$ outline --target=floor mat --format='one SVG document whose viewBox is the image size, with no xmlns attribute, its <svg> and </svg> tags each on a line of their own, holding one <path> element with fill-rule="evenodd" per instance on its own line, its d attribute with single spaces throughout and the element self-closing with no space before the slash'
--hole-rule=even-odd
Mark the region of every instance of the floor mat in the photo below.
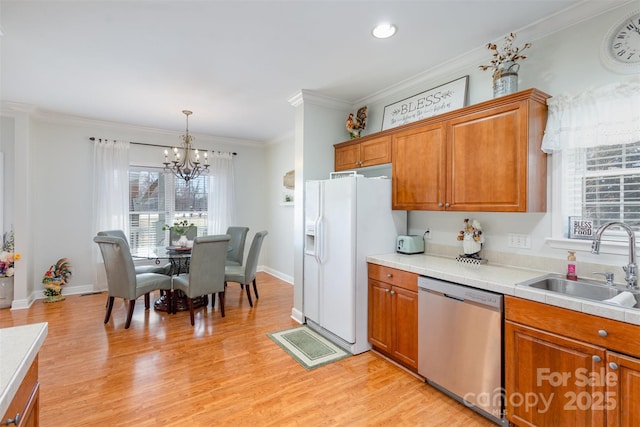
<svg viewBox="0 0 640 427">
<path fill-rule="evenodd" d="M 271 339 L 304 367 L 309 370 L 340 360 L 351 355 L 316 332 L 305 326 L 294 328 L 267 334 Z"/>
</svg>

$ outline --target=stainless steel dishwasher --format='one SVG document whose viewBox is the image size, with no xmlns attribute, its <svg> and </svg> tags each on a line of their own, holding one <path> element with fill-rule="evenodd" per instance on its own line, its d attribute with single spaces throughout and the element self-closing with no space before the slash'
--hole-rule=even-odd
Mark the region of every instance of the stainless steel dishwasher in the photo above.
<svg viewBox="0 0 640 427">
<path fill-rule="evenodd" d="M 503 295 L 426 277 L 419 277 L 418 282 L 419 297 L 418 356 L 418 372 L 426 378 L 427 382 L 486 417 L 499 424 L 508 425 L 503 412 L 504 404 L 502 363 Z"/>
</svg>

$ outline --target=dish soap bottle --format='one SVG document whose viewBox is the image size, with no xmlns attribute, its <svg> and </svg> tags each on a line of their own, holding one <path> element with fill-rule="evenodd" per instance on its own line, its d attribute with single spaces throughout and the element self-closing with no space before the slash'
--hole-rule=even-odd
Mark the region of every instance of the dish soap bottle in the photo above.
<svg viewBox="0 0 640 427">
<path fill-rule="evenodd" d="M 568 251 L 569 256 L 568 254 L 567 261 L 568 259 L 566 279 L 571 280 L 576 280 L 579 278 L 578 277 L 576 273 L 576 266 L 575 262 L 576 262 L 575 252 L 573 251 Z"/>
</svg>

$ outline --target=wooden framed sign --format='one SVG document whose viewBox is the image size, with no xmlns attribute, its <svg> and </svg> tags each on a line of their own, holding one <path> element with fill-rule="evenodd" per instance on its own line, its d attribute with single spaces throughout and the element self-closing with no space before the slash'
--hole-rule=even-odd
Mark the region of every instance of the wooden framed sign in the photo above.
<svg viewBox="0 0 640 427">
<path fill-rule="evenodd" d="M 568 234 L 569 238 L 574 239 L 593 239 L 595 231 L 594 228 L 594 222 L 591 218 L 573 217 L 569 217 L 569 223 Z"/>
<path fill-rule="evenodd" d="M 399 126 L 430 117 L 450 111 L 466 106 L 467 100 L 468 75 L 458 79 L 389 105 L 385 107 L 383 115 L 382 130 L 390 129 Z"/>
</svg>

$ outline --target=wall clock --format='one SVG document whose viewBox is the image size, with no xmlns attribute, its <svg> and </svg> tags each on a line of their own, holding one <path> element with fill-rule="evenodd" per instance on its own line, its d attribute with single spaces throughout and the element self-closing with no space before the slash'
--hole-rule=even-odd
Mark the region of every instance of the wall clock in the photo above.
<svg viewBox="0 0 640 427">
<path fill-rule="evenodd" d="M 637 10 L 625 16 L 622 20 L 612 26 L 606 34 L 601 47 L 601 57 L 604 65 L 608 68 L 616 72 L 628 74 L 636 73 L 640 73 L 640 10 Z"/>
</svg>

